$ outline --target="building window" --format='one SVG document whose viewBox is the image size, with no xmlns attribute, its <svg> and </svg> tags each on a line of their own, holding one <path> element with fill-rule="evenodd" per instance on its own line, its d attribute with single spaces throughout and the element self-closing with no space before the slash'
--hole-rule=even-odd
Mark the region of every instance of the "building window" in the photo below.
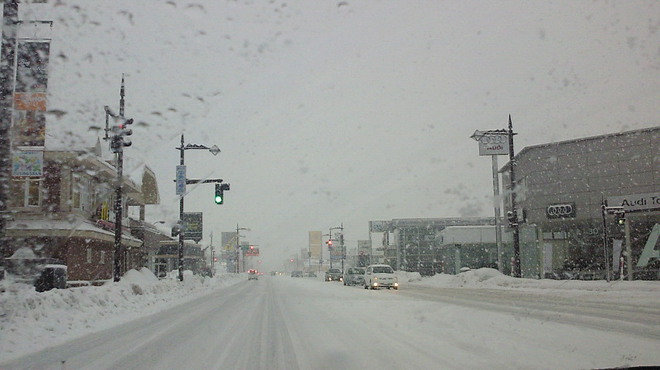
<svg viewBox="0 0 660 370">
<path fill-rule="evenodd" d="M 12 183 L 9 204 L 10 207 L 24 208 L 31 207 L 39 207 L 41 204 L 41 178 L 22 178 L 18 179 L 14 179 Z"/>
<path fill-rule="evenodd" d="M 91 248 L 87 248 L 86 253 L 87 251 L 87 255 L 86 262 L 88 263 L 92 263 L 92 250 Z"/>
<path fill-rule="evenodd" d="M 81 185 L 80 176 L 74 174 L 72 177 L 71 188 L 71 194 L 72 208 L 75 209 L 80 209 L 81 205 Z"/>
<path fill-rule="evenodd" d="M 105 264 L 105 253 L 106 255 L 105 251 L 101 251 L 100 254 L 100 262 L 98 263 L 102 264 Z"/>
</svg>

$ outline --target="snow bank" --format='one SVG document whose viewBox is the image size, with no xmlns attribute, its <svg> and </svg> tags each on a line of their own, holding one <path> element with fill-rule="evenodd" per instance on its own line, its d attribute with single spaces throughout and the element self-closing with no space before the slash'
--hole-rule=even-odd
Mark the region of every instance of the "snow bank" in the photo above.
<svg viewBox="0 0 660 370">
<path fill-rule="evenodd" d="M 487 268 L 482 268 L 459 273 L 455 275 L 440 274 L 430 277 L 426 277 L 416 281 L 410 280 L 414 284 L 422 286 L 453 288 L 494 289 L 512 289 L 541 291 L 546 290 L 574 290 L 578 292 L 592 291 L 596 292 L 619 291 L 652 292 L 660 293 L 660 281 L 629 281 L 615 280 L 608 282 L 604 280 L 589 281 L 573 280 L 561 280 L 516 278 L 504 275 L 495 269 Z"/>
<path fill-rule="evenodd" d="M 49 291 L 38 294 L 32 286 L 21 284 L 5 284 L 4 292 L 0 294 L 0 362 L 31 352 L 64 342 L 83 335 L 117 325 L 185 302 L 208 293 L 213 290 L 244 281 L 244 277 L 233 274 L 220 274 L 212 278 L 193 275 L 189 271 L 185 274 L 183 283 L 176 278 L 177 274 L 172 274 L 161 281 L 148 269 L 144 268 L 140 270 L 129 270 L 119 282 L 97 287 L 91 286 Z"/>
</svg>

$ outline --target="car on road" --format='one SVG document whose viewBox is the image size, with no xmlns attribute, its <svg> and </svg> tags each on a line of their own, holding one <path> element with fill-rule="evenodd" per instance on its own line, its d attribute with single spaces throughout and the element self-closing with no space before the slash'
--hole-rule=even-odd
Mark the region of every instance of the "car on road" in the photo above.
<svg viewBox="0 0 660 370">
<path fill-rule="evenodd" d="M 343 276 L 343 281 L 344 285 L 362 285 L 364 282 L 364 278 L 365 268 L 359 267 L 349 267 L 345 272 Z"/>
<path fill-rule="evenodd" d="M 297 271 L 292 271 L 291 276 L 292 277 L 303 277 L 304 275 L 303 276 L 303 271 L 301 271 L 295 270 Z"/>
<path fill-rule="evenodd" d="M 334 268 L 332 268 L 325 272 L 325 281 L 341 281 L 342 279 L 342 273 L 340 269 Z"/>
<path fill-rule="evenodd" d="M 258 271 L 255 269 L 252 269 L 248 270 L 248 280 L 258 280 L 258 275 L 259 277 Z"/>
<path fill-rule="evenodd" d="M 397 276 L 395 275 L 392 267 L 385 264 L 374 264 L 366 267 L 364 277 L 364 289 L 377 289 L 383 287 L 389 289 L 393 289 L 398 290 L 399 286 Z"/>
</svg>

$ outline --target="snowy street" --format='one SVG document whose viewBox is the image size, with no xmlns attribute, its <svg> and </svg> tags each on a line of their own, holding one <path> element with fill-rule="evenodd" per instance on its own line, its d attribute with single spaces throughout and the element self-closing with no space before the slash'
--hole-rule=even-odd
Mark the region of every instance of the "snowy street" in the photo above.
<svg viewBox="0 0 660 370">
<path fill-rule="evenodd" d="M 159 312 L 75 339 L 39 352 L 0 364 L 0 369 L 37 368 L 100 369 L 104 368 L 175 369 L 185 368 L 230 369 L 305 369 L 500 368 L 590 368 L 660 363 L 660 309 L 657 284 L 635 283 L 635 289 L 621 288 L 613 282 L 605 291 L 594 282 L 538 281 L 497 277 L 471 272 L 473 280 L 499 281 L 499 288 L 479 281 L 483 289 L 455 287 L 466 284 L 465 276 L 439 276 L 403 283 L 401 290 L 367 290 L 312 278 L 292 278 L 285 276 L 264 276 L 257 281 L 239 280 Z M 502 287 L 502 282 L 526 282 L 537 287 Z M 593 282 L 589 291 L 573 286 Z"/>
</svg>

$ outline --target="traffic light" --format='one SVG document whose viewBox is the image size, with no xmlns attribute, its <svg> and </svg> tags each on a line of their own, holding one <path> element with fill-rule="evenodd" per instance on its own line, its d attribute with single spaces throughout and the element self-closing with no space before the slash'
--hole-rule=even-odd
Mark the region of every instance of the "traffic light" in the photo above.
<svg viewBox="0 0 660 370">
<path fill-rule="evenodd" d="M 623 210 L 618 210 L 614 212 L 614 216 L 615 222 L 617 225 L 625 225 L 626 220 L 625 215 L 625 211 Z"/>
<path fill-rule="evenodd" d="M 113 135 L 111 139 L 111 149 L 113 153 L 119 153 L 123 151 L 123 147 L 127 147 L 132 145 L 132 142 L 124 137 L 132 135 L 132 130 L 127 128 L 129 125 L 133 124 L 133 119 L 128 119 L 122 124 L 112 127 Z"/>
<path fill-rule="evenodd" d="M 223 192 L 224 190 L 222 184 L 218 183 L 216 183 L 215 186 L 215 195 L 214 200 L 215 204 L 219 204 L 217 205 L 223 204 L 224 200 L 224 196 Z"/>
<path fill-rule="evenodd" d="M 332 246 L 332 240 L 328 240 L 326 243 L 330 249 Z"/>
<path fill-rule="evenodd" d="M 517 215 L 515 212 L 511 211 L 507 211 L 507 218 L 509 225 L 509 227 L 513 227 L 517 225 Z"/>
</svg>

